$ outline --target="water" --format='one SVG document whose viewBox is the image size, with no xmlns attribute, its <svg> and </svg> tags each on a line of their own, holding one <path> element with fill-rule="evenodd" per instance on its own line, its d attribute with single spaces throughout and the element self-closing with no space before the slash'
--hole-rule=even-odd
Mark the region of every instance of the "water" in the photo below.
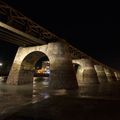
<svg viewBox="0 0 120 120">
<path fill-rule="evenodd" d="M 111 99 L 119 100 L 120 98 L 120 83 L 119 81 L 111 83 L 98 84 L 94 85 L 86 85 L 82 84 L 80 85 L 78 90 L 66 90 L 64 89 L 60 90 L 56 90 L 50 91 L 48 88 L 48 86 L 49 82 L 48 77 L 43 77 L 38 80 L 35 81 L 36 78 L 34 78 L 33 84 L 22 85 L 18 86 L 7 85 L 6 83 L 0 82 L 0 115 L 9 114 L 18 110 L 22 107 L 27 104 L 34 103 L 44 100 L 51 97 L 52 96 L 74 96 L 80 98 L 85 98 L 104 99 L 113 100 Z"/>
<path fill-rule="evenodd" d="M 0 83 L 0 114 L 3 114 L 7 113 L 12 110 L 16 110 L 21 107 L 21 106 L 29 103 L 30 101 L 31 103 L 32 97 L 32 84 L 19 86 L 14 86 L 8 85 L 4 83 Z"/>
</svg>

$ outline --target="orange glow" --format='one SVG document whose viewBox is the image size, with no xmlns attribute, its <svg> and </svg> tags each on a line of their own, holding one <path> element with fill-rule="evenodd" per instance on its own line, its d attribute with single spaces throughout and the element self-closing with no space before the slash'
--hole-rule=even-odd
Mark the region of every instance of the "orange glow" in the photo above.
<svg viewBox="0 0 120 120">
<path fill-rule="evenodd" d="M 44 73 L 45 72 L 45 68 L 42 68 L 36 71 L 38 73 Z"/>
</svg>

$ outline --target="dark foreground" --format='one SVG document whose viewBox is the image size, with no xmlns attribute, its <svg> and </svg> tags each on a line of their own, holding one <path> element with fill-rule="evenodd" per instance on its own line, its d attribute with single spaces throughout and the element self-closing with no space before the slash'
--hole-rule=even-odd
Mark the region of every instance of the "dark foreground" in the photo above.
<svg viewBox="0 0 120 120">
<path fill-rule="evenodd" d="M 98 99 L 86 98 L 82 98 L 66 96 L 54 96 L 34 104 L 30 104 L 28 105 L 23 107 L 22 109 L 17 112 L 10 115 L 3 119 L 2 117 L 2 115 L 0 120 L 120 120 L 120 100 L 112 100 Z"/>
</svg>

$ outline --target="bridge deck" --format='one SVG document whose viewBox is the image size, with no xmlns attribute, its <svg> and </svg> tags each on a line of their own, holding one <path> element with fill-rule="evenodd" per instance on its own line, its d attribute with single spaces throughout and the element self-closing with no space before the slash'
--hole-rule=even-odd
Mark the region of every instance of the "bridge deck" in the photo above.
<svg viewBox="0 0 120 120">
<path fill-rule="evenodd" d="M 4 22 L 0 22 L 0 40 L 2 40 L 13 43 L 14 44 L 21 46 L 27 46 L 42 45 L 47 43 L 43 41 L 30 35 L 23 32 L 8 25 L 3 23 Z"/>
</svg>

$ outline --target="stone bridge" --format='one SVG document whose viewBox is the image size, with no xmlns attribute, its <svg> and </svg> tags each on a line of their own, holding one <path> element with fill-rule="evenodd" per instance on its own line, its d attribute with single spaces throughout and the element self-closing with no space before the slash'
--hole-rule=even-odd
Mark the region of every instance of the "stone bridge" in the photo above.
<svg viewBox="0 0 120 120">
<path fill-rule="evenodd" d="M 98 84 L 110 82 L 114 82 L 120 80 L 120 75 L 117 71 L 113 71 L 110 69 L 106 67 L 96 64 L 88 58 L 84 58 L 82 55 L 80 59 L 72 59 L 71 55 L 69 51 L 69 47 L 63 42 L 52 42 L 54 43 L 49 43 L 46 45 L 37 46 L 31 47 L 20 47 L 18 50 L 15 58 L 10 72 L 8 78 L 7 82 L 8 84 L 19 85 L 29 83 L 33 81 L 34 72 L 34 67 L 36 63 L 41 57 L 46 56 L 48 57 L 50 64 L 50 78 L 49 88 L 54 89 L 77 89 L 80 84 Z M 74 65 L 77 65 L 77 70 L 75 70 Z"/>
<path fill-rule="evenodd" d="M 64 40 L 65 39 L 60 38 L 54 34 L 39 25 L 11 7 L 2 1 L 0 1 L 0 40 L 3 40 L 17 45 L 20 46 L 15 57 L 11 70 L 8 77 L 7 83 L 10 84 L 17 85 L 24 84 L 32 82 L 33 78 L 33 69 L 35 65 L 36 62 L 43 56 L 47 56 L 49 60 L 50 64 L 50 79 L 49 88 L 54 89 L 77 89 L 80 84 L 99 84 L 109 82 L 115 82 L 120 80 L 120 72 L 111 68 L 108 66 L 103 64 L 74 47 Z M 78 67 L 75 69 L 74 65 Z"/>
</svg>

